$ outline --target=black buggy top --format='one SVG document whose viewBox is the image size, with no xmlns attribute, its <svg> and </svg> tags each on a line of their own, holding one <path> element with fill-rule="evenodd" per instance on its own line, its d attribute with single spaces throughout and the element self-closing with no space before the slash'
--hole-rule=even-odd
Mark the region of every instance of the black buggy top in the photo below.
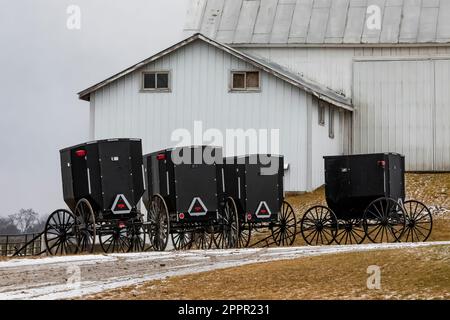
<svg viewBox="0 0 450 320">
<path fill-rule="evenodd" d="M 228 197 L 227 202 L 228 207 L 234 208 L 238 215 L 239 227 L 238 247 L 249 247 L 251 240 L 252 229 L 256 232 L 270 231 L 263 237 L 259 237 L 259 241 L 255 242 L 251 246 L 269 246 L 274 243 L 279 246 L 290 245 L 294 243 L 296 235 L 296 217 L 293 208 L 284 198 L 284 187 L 283 183 L 284 173 L 284 157 L 280 155 L 254 154 L 238 157 L 224 158 L 225 193 Z"/>
<path fill-rule="evenodd" d="M 325 161 L 325 188 L 327 204 L 338 218 L 356 218 L 362 215 L 369 204 L 379 198 L 391 198 L 397 201 L 404 201 L 405 197 L 405 179 L 404 175 L 405 161 L 404 156 L 394 153 L 381 153 L 377 154 L 353 155 L 324 157 Z"/>
<path fill-rule="evenodd" d="M 245 156 L 224 158 L 225 186 L 225 193 L 234 199 L 241 217 L 246 221 L 259 222 L 276 220 L 284 199 L 283 188 L 284 166 L 284 157 L 275 155 L 249 155 Z"/>
<path fill-rule="evenodd" d="M 136 213 L 136 207 L 144 192 L 142 158 L 142 148 L 140 139 L 111 139 L 89 142 L 60 150 L 64 201 L 74 213 L 78 201 L 83 198 L 88 200 L 96 214 L 101 213 L 105 217 L 111 216 L 116 218 L 125 217 Z"/>
<path fill-rule="evenodd" d="M 205 221 L 217 218 L 219 211 L 219 199 L 223 191 L 223 187 L 221 171 L 222 149 L 217 147 L 205 146 L 189 146 L 162 150 L 150 154 L 144 155 L 144 161 L 145 175 L 148 187 L 144 195 L 144 203 L 149 211 L 153 195 L 158 195 L 162 196 L 168 208 L 171 221 L 175 220 L 184 223 Z M 174 162 L 172 155 L 178 155 L 187 161 L 184 163 Z M 209 159 L 204 159 L 203 154 L 207 155 Z"/>
</svg>

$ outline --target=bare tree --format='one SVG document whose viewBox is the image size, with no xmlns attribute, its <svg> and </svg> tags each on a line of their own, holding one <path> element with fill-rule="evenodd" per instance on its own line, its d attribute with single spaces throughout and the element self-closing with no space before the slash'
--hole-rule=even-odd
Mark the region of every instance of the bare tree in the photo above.
<svg viewBox="0 0 450 320">
<path fill-rule="evenodd" d="M 20 233 L 16 226 L 12 223 L 11 219 L 7 218 L 0 218 L 0 235 L 15 235 Z"/>
<path fill-rule="evenodd" d="M 21 209 L 19 212 L 12 215 L 9 215 L 9 218 L 12 224 L 18 229 L 20 233 L 25 233 L 32 232 L 35 227 L 39 224 L 40 224 L 39 214 L 32 209 Z"/>
</svg>

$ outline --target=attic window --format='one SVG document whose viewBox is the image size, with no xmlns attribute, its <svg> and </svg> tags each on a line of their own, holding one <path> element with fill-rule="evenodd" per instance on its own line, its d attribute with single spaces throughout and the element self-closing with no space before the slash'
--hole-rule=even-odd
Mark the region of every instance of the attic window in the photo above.
<svg viewBox="0 0 450 320">
<path fill-rule="evenodd" d="M 142 77 L 142 90 L 147 91 L 168 91 L 170 88 L 169 78 L 170 73 L 166 71 L 163 71 L 159 72 L 144 72 Z"/>
<path fill-rule="evenodd" d="M 255 91 L 260 90 L 260 71 L 233 71 L 231 75 L 232 75 L 231 84 L 231 91 Z"/>
</svg>

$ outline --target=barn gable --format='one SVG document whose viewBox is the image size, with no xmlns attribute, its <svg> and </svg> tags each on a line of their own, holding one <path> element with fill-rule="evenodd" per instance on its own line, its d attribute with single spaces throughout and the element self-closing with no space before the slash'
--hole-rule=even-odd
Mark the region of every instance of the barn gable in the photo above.
<svg viewBox="0 0 450 320">
<path fill-rule="evenodd" d="M 318 98 L 318 93 L 308 86 L 309 93 L 303 88 L 304 82 L 299 80 L 285 80 L 275 65 L 268 68 L 263 60 L 244 59 L 200 39 L 196 39 L 188 45 L 181 46 L 152 61 L 140 64 L 136 67 L 101 83 L 79 95 L 90 99 L 91 140 L 95 140 L 114 137 L 134 137 L 142 139 L 144 154 L 176 145 L 177 138 L 172 137 L 180 129 L 193 135 L 199 127 L 195 126 L 200 122 L 202 134 L 213 128 L 225 136 L 229 130 L 242 130 L 246 132 L 266 132 L 270 138 L 272 129 L 279 132 L 279 152 L 284 155 L 288 166 L 285 176 L 285 191 L 310 191 L 323 184 L 322 155 L 342 154 L 349 149 L 351 112 L 342 107 L 337 107 Z M 231 90 L 230 86 L 231 72 L 260 72 L 260 89 L 249 92 L 242 92 Z M 142 90 L 142 79 L 145 73 L 170 72 L 170 89 L 156 92 Z M 221 142 L 206 140 L 200 143 L 219 145 L 225 145 L 225 140 Z M 228 151 L 226 155 L 243 154 L 236 151 Z M 186 144 L 199 144 L 199 142 L 191 141 Z M 320 114 L 325 122 L 321 124 Z"/>
<path fill-rule="evenodd" d="M 163 58 L 167 55 L 196 41 L 202 41 L 247 63 L 258 69 L 266 72 L 280 79 L 313 95 L 322 100 L 347 110 L 352 110 L 351 100 L 343 95 L 315 82 L 302 77 L 299 74 L 291 72 L 279 65 L 258 57 L 237 50 L 210 39 L 201 34 L 196 34 L 159 53 L 132 66 L 78 93 L 80 99 L 89 101 L 92 93 L 137 70 L 148 64 Z"/>
</svg>

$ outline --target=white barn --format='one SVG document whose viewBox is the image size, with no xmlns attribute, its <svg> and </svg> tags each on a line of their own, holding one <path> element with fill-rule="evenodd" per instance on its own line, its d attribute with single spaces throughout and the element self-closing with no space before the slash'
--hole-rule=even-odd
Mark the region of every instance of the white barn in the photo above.
<svg viewBox="0 0 450 320">
<path fill-rule="evenodd" d="M 288 70 L 343 94 L 352 101 L 354 109 L 352 120 L 352 152 L 357 153 L 394 151 L 405 154 L 408 171 L 450 171 L 450 0 L 192 0 L 185 27 L 186 32 L 199 32 L 239 50 L 281 65 Z M 379 18 L 380 28 L 374 28 L 366 21 Z"/>
<path fill-rule="evenodd" d="M 185 27 L 187 39 L 79 93 L 81 99 L 90 101 L 91 115 L 91 138 L 138 137 L 144 140 L 144 153 L 172 146 L 171 133 L 178 128 L 193 130 L 194 121 L 202 121 L 204 129 L 280 129 L 281 151 L 288 164 L 285 183 L 287 191 L 310 191 L 323 184 L 323 156 L 349 153 L 394 152 L 405 154 L 408 171 L 450 171 L 450 0 L 192 0 Z M 370 28 L 366 21 L 379 15 L 380 28 Z"/>
<path fill-rule="evenodd" d="M 336 92 L 287 70 L 279 65 L 252 56 L 212 40 L 200 34 L 194 34 L 181 42 L 79 93 L 79 98 L 90 102 L 91 139 L 95 140 L 109 138 L 131 137 L 143 139 L 144 153 L 160 150 L 172 146 L 171 135 L 174 130 L 184 127 L 192 132 L 195 120 L 203 121 L 203 129 L 216 128 L 223 132 L 227 129 L 280 129 L 280 153 L 286 155 L 285 191 L 309 191 L 323 184 L 323 156 L 347 153 L 350 146 L 352 107 L 349 99 Z"/>
</svg>

